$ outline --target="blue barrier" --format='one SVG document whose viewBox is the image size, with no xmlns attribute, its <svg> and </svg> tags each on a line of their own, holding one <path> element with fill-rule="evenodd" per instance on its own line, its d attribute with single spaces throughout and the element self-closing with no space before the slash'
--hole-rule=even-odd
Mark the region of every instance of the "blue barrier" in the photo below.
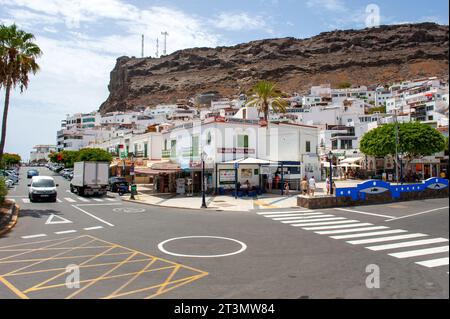
<svg viewBox="0 0 450 319">
<path fill-rule="evenodd" d="M 419 192 L 428 189 L 441 190 L 449 187 L 449 182 L 447 179 L 437 178 L 431 178 L 419 184 L 414 184 L 392 185 L 387 182 L 376 180 L 370 180 L 360 184 L 355 187 L 345 188 L 336 188 L 336 197 L 350 197 L 354 200 L 365 200 L 367 194 L 379 194 L 390 191 L 394 199 L 400 199 L 401 193 L 412 192 Z"/>
</svg>

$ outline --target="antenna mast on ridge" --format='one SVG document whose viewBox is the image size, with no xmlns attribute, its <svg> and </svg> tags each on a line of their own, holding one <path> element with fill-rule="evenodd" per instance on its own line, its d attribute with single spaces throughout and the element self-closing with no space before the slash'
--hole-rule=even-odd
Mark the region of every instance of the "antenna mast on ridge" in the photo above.
<svg viewBox="0 0 450 319">
<path fill-rule="evenodd" d="M 143 59 L 144 55 L 144 34 L 142 34 L 141 50 L 141 56 Z"/>
<path fill-rule="evenodd" d="M 161 33 L 164 37 L 164 46 L 163 55 L 167 55 L 167 36 L 169 35 L 167 31 L 162 32 Z"/>
<path fill-rule="evenodd" d="M 159 38 L 157 38 L 156 41 L 156 58 L 159 58 Z"/>
</svg>

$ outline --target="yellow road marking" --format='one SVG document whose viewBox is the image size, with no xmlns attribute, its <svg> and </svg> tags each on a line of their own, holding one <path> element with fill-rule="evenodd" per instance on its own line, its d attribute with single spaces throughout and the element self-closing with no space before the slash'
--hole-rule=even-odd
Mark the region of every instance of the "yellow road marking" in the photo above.
<svg viewBox="0 0 450 319">
<path fill-rule="evenodd" d="M 93 281 L 101 281 L 111 279 L 120 278 L 134 275 L 140 272 L 140 271 L 136 272 L 135 272 L 123 274 L 95 278 L 72 282 L 74 284 L 89 283 Z M 57 284 L 46 286 L 42 286 L 38 288 L 33 289 L 32 292 L 49 289 L 61 287 L 66 286 L 66 282 L 61 284 Z M 157 271 L 162 270 L 173 268 L 175 266 L 164 266 L 166 267 L 162 267 L 148 270 L 143 272 L 144 273 L 148 273 Z"/>
<path fill-rule="evenodd" d="M 113 297 L 114 297 L 114 295 L 126 287 L 138 277 L 143 273 L 146 272 L 147 269 L 156 262 L 157 258 L 153 258 L 147 265 L 138 272 L 128 281 L 113 292 L 108 296 Z M 170 268 L 172 267 L 174 266 L 170 266 Z"/>
<path fill-rule="evenodd" d="M 29 251 L 23 252 L 15 255 L 7 256 L 9 257 L 0 258 L 0 261 L 6 260 L 11 258 L 23 255 L 28 253 L 31 252 L 37 251 L 46 250 L 46 248 L 55 246 L 62 243 L 60 242 L 58 242 L 58 243 L 46 246 L 40 248 L 32 249 Z M 74 240 L 74 239 L 78 239 L 80 237 L 75 237 L 77 238 L 71 238 L 66 240 L 62 242 L 63 243 Z"/>
<path fill-rule="evenodd" d="M 13 285 L 6 280 L 5 278 L 1 277 L 0 278 L 0 282 L 1 282 L 6 286 L 20 298 L 23 299 L 29 299 L 28 297 Z"/>
<path fill-rule="evenodd" d="M 31 287 L 24 291 L 26 293 L 30 291 L 32 291 L 51 281 L 64 275 L 66 273 L 65 271 L 52 277 L 32 287 Z M 109 251 L 114 250 L 112 249 L 117 248 L 114 246 L 101 253 L 94 256 L 93 256 L 79 265 L 80 266 L 84 265 L 90 261 L 105 254 Z"/>
<path fill-rule="evenodd" d="M 144 288 L 138 289 L 131 291 L 118 294 L 115 295 L 114 298 L 121 297 L 128 295 L 137 293 L 142 292 L 160 287 L 163 283 Z M 178 283 L 182 281 L 186 281 L 192 279 L 198 279 L 206 275 L 202 274 L 198 274 L 200 275 L 192 275 L 194 276 L 187 277 L 170 282 L 173 283 Z M 110 299 L 112 298 L 104 297 L 106 298 L 101 298 L 104 299 Z"/>
<path fill-rule="evenodd" d="M 79 264 L 79 268 L 92 268 L 102 266 L 115 265 L 102 275 L 96 278 L 79 281 L 79 283 L 89 283 L 65 298 L 70 299 L 92 286 L 96 283 L 104 280 L 132 276 L 127 282 L 103 299 L 110 299 L 159 288 L 157 292 L 145 298 L 149 298 L 159 295 L 208 275 L 208 273 L 200 270 L 148 254 L 87 235 L 61 239 L 56 240 L 49 240 L 41 241 L 41 243 L 52 243 L 48 245 L 40 248 L 21 248 L 26 245 L 33 245 L 39 242 L 34 242 L 16 245 L 1 247 L 4 251 L 22 251 L 12 256 L 5 257 L 2 263 L 25 262 L 35 262 L 20 268 L 1 276 L 16 276 L 43 273 L 54 271 L 60 271 L 62 272 L 23 291 L 17 288 L 5 278 L 0 277 L 2 283 L 3 283 L 20 298 L 28 298 L 27 293 L 35 291 L 60 287 L 65 285 L 65 283 L 46 286 L 44 285 L 66 274 L 66 268 L 60 268 L 44 269 L 32 271 L 23 271 L 30 267 L 40 264 L 46 261 L 54 260 L 82 258 L 91 257 Z M 163 283 L 148 287 L 126 292 L 120 292 L 143 274 L 173 268 L 170 274 Z M 8 260 L 8 259 L 30 253 L 51 250 L 59 251 L 65 249 L 67 251 L 60 252 L 52 256 L 45 258 L 22 260 Z M 149 262 L 142 268 L 135 272 L 125 273 L 115 275 L 111 275 L 111 273 L 127 263 L 145 262 Z M 62 256 L 73 251 L 88 248 L 109 248 L 104 251 L 95 255 L 69 256 Z M 102 256 L 118 256 L 121 255 L 129 255 L 125 260 L 114 262 L 100 263 L 88 265 L 88 263 Z M 171 281 L 180 269 L 190 270 L 197 273 L 194 275 Z M 78 239 L 89 240 L 86 242 L 73 247 L 53 247 Z M 165 262 L 168 265 L 153 269 L 148 269 L 157 261 Z M 116 253 L 109 253 L 116 248 L 124 250 L 126 252 Z M 108 245 L 106 247 L 101 244 L 88 246 L 90 244 L 95 241 Z M 131 260 L 136 256 L 148 257 Z M 9 249 L 14 247 L 21 247 L 16 249 Z"/>
<path fill-rule="evenodd" d="M 267 208 L 277 208 L 279 207 L 274 205 L 268 204 L 265 202 L 261 200 L 254 200 L 254 204 Z"/>
<path fill-rule="evenodd" d="M 95 279 L 89 283 L 85 286 L 79 289 L 64 299 L 70 299 L 75 296 L 77 295 L 97 282 L 102 278 L 106 276 L 122 266 L 124 264 L 132 258 L 138 254 L 139 253 L 134 253 L 128 257 L 117 265 L 105 273 Z"/>
<path fill-rule="evenodd" d="M 63 267 L 65 268 L 53 268 L 38 270 L 34 271 L 15 273 L 7 276 L 10 277 L 23 275 L 27 275 L 36 273 L 40 273 L 56 271 L 64 270 L 67 268 Z M 117 264 L 119 262 L 110 262 L 108 263 L 103 263 L 87 265 L 79 266 L 80 270 L 82 268 L 90 268 Z M 143 259 L 139 259 L 130 261 L 127 263 L 135 263 L 139 262 L 148 261 L 148 257 Z M 107 254 L 103 256 L 110 255 L 111 254 Z M 125 253 L 128 254 L 130 253 Z"/>
<path fill-rule="evenodd" d="M 178 281 L 178 284 L 171 287 L 167 289 L 160 293 L 156 293 L 144 298 L 145 299 L 150 299 L 172 290 L 179 287 L 187 284 L 194 281 L 199 279 L 203 277 L 203 275 L 198 275 L 196 276 L 195 276 L 184 278 L 183 279 L 171 282 L 168 284 L 177 283 Z"/>
</svg>

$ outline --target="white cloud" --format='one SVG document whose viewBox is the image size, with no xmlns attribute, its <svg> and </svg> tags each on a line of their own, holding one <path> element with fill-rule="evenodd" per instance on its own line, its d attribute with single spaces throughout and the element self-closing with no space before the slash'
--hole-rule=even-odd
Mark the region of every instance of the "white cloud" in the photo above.
<svg viewBox="0 0 450 319">
<path fill-rule="evenodd" d="M 223 29 L 229 31 L 254 30 L 262 29 L 267 31 L 266 18 L 260 15 L 252 16 L 246 13 L 240 13 L 222 12 L 211 22 L 216 28 Z"/>
<path fill-rule="evenodd" d="M 313 7 L 317 9 L 325 9 L 331 11 L 346 11 L 346 7 L 344 3 L 340 0 L 308 0 L 307 2 L 307 6 L 311 8 Z"/>
<path fill-rule="evenodd" d="M 161 40 L 161 31 L 168 31 L 168 53 L 185 48 L 203 46 L 211 47 L 223 44 L 222 38 L 207 27 L 209 21 L 186 13 L 176 8 L 153 6 L 141 8 L 115 0 L 0 0 L 0 21 L 9 24 L 15 22 L 22 28 L 35 34 L 37 43 L 45 54 L 38 60 L 42 70 L 31 78 L 28 90 L 23 94 L 14 91 L 11 103 L 11 115 L 8 128 L 7 150 L 19 152 L 26 157 L 34 143 L 54 143 L 60 120 L 68 113 L 93 111 L 98 108 L 108 95 L 109 75 L 115 64 L 116 58 L 123 55 L 134 56 L 140 55 L 140 47 L 141 33 L 146 37 L 146 55 L 154 55 L 155 42 L 157 37 Z M 28 140 L 19 136 L 31 136 Z M 32 116 L 39 113 L 40 117 Z"/>
</svg>

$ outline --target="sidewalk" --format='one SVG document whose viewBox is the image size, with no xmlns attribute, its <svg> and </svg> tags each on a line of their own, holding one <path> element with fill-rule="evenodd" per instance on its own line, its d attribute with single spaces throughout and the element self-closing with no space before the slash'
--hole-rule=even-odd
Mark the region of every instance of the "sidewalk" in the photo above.
<svg viewBox="0 0 450 319">
<path fill-rule="evenodd" d="M 255 198 L 244 197 L 235 199 L 233 196 L 214 196 L 209 195 L 205 197 L 208 210 L 217 211 L 242 211 L 246 212 L 254 210 L 298 208 L 297 203 L 298 192 L 291 191 L 291 195 L 287 196 L 282 196 L 278 194 L 264 194 Z M 138 185 L 138 195 L 134 202 L 155 206 L 186 209 L 201 209 L 202 198 L 200 196 L 188 197 L 184 195 L 166 194 L 158 194 L 152 193 L 150 185 Z M 362 181 L 352 180 L 346 180 L 344 181 L 336 181 L 337 187 L 350 187 L 355 186 Z M 320 196 L 326 194 L 325 182 L 317 182 L 316 196 Z M 124 195 L 122 199 L 128 201 L 130 195 Z"/>
</svg>

